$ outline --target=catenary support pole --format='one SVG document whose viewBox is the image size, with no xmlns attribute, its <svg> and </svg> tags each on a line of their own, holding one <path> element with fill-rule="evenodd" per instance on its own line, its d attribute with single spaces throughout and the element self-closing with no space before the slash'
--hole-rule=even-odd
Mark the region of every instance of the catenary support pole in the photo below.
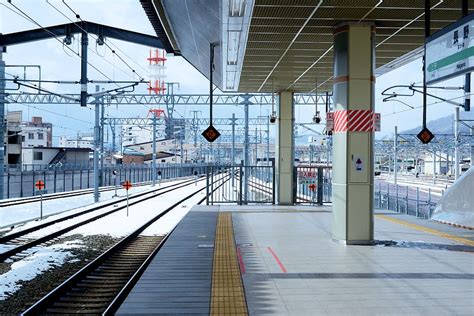
<svg viewBox="0 0 474 316">
<path fill-rule="evenodd" d="M 152 138 L 153 136 L 152 149 L 152 186 L 156 185 L 157 170 L 156 161 L 156 153 L 157 149 L 156 142 L 157 134 L 156 136 L 157 124 L 157 120 L 156 113 L 154 110 L 153 112 L 152 124 L 153 128 L 153 133 Z"/>
<path fill-rule="evenodd" d="M 4 190 L 5 168 L 5 156 L 4 135 L 6 127 L 5 116 L 5 63 L 3 60 L 3 48 L 4 47 L 0 46 L 0 142 L 0 200 L 4 198 Z"/>
<path fill-rule="evenodd" d="M 454 118 L 455 119 L 454 126 L 454 138 L 455 136 L 454 143 L 455 146 L 454 151 L 454 173 L 455 179 L 456 181 L 459 177 L 460 170 L 459 165 L 460 158 L 459 145 L 459 134 L 460 110 L 459 106 L 455 106 L 454 111 L 455 109 L 455 113 Z"/>
<path fill-rule="evenodd" d="M 394 171 L 393 169 L 394 175 L 394 184 L 397 185 L 398 164 L 398 128 L 396 125 L 394 128 L 394 144 L 393 142 L 394 150 L 393 165 Z"/>
<path fill-rule="evenodd" d="M 100 99 L 101 109 L 100 117 L 101 115 L 100 124 L 100 169 L 99 182 L 99 186 L 103 186 L 104 184 L 104 160 L 105 156 L 104 147 L 104 134 L 105 136 L 104 130 L 105 130 L 104 126 L 105 126 L 104 122 L 105 108 L 104 99 L 101 95 Z"/>
<path fill-rule="evenodd" d="M 235 183 L 234 184 L 235 172 L 234 168 L 235 162 L 235 128 L 236 122 L 235 124 L 236 119 L 235 117 L 235 113 L 232 113 L 232 145 L 231 162 L 232 170 L 231 175 L 232 187 L 234 187 Z"/>
<path fill-rule="evenodd" d="M 474 167 L 474 125 L 472 128 L 471 126 L 470 134 L 471 138 L 470 143 L 470 167 Z"/>
<path fill-rule="evenodd" d="M 244 107 L 244 163 L 243 172 L 244 186 L 243 203 L 246 204 L 248 199 L 248 180 L 249 170 L 248 166 L 250 165 L 249 158 L 249 152 L 250 148 L 249 139 L 249 106 L 251 102 L 249 100 L 251 96 L 249 94 L 242 95 L 240 96 L 244 99 L 243 103 Z"/>
<path fill-rule="evenodd" d="M 100 194 L 99 191 L 99 161 L 100 139 L 100 97 L 96 95 L 95 102 L 95 115 L 94 138 L 94 154 L 93 159 L 94 181 L 94 202 L 98 202 Z M 100 85 L 96 85 L 96 92 L 98 93 L 100 89 Z"/>
<path fill-rule="evenodd" d="M 81 94 L 80 102 L 82 107 L 86 107 L 87 105 L 87 61 L 88 41 L 88 37 L 87 32 L 83 31 L 81 35 L 81 77 L 80 81 L 81 87 L 81 91 L 80 96 Z"/>
</svg>

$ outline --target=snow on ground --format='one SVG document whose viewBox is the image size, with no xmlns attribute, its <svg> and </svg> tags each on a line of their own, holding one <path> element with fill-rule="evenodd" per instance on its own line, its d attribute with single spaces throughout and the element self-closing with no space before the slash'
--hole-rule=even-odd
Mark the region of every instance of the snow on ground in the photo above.
<svg viewBox="0 0 474 316">
<path fill-rule="evenodd" d="M 128 217 L 125 209 L 88 224 L 82 226 L 64 235 L 68 236 L 77 234 L 88 235 L 108 234 L 114 237 L 122 237 L 128 234 L 176 202 L 199 189 L 205 188 L 206 181 L 199 181 L 197 185 L 192 184 L 174 191 L 148 200 L 129 207 Z M 60 266 L 66 262 L 76 260 L 69 250 L 73 248 L 83 247 L 82 240 L 75 240 L 46 247 L 35 247 L 24 252 L 30 254 L 12 264 L 11 269 L 0 276 L 0 300 L 4 299 L 21 287 L 20 281 L 28 281 L 40 274 L 56 266 Z M 182 203 L 142 233 L 143 234 L 161 235 L 170 232 L 194 205 L 205 196 L 206 191 L 202 190 L 198 194 Z M 78 219 L 72 219 L 27 235 L 30 238 L 51 233 L 71 224 L 71 221 L 78 221 Z M 81 221 L 86 217 L 81 216 Z M 97 212 L 93 212 L 96 216 Z M 94 216 L 87 214 L 86 216 Z"/>
<path fill-rule="evenodd" d="M 4 300 L 11 294 L 18 290 L 21 286 L 20 281 L 28 281 L 33 279 L 38 275 L 56 266 L 60 266 L 61 265 L 70 259 L 74 260 L 71 252 L 64 250 L 82 247 L 82 242 L 79 240 L 74 240 L 61 244 L 56 244 L 49 247 L 43 248 L 39 251 L 12 264 L 11 269 L 0 276 L 0 300 Z"/>
<path fill-rule="evenodd" d="M 127 211 L 124 209 L 98 220 L 70 231 L 67 235 L 79 234 L 86 235 L 107 234 L 113 237 L 120 237 L 125 236 L 135 230 L 146 222 L 186 196 L 199 189 L 205 188 L 206 181 L 199 181 L 197 187 L 193 184 L 139 203 L 129 207 L 129 214 L 127 217 Z M 195 202 L 189 200 L 185 202 L 187 211 L 198 201 L 204 197 L 205 190 L 203 190 L 203 195 L 197 194 L 197 198 L 193 199 Z M 181 208 L 178 205 L 177 209 Z"/>
<path fill-rule="evenodd" d="M 77 212 L 86 209 L 94 204 L 94 206 L 110 202 L 116 192 L 112 191 L 101 192 L 100 196 L 99 203 L 93 203 L 93 194 L 91 193 L 83 195 L 43 201 L 43 216 L 62 213 L 73 210 L 73 212 Z M 10 226 L 16 223 L 38 219 L 40 214 L 40 202 L 31 202 L 26 204 L 4 207 L 0 208 L 0 227 Z M 150 185 L 132 187 L 129 191 L 129 195 L 131 195 L 153 189 Z M 183 181 L 183 179 L 180 179 L 162 183 L 161 186 L 164 187 L 179 182 Z M 120 189 L 116 191 L 120 198 L 126 197 L 126 193 L 124 189 Z M 33 226 L 37 224 L 37 222 L 31 222 L 27 225 Z M 52 220 L 49 218 L 43 220 L 45 221 Z"/>
</svg>

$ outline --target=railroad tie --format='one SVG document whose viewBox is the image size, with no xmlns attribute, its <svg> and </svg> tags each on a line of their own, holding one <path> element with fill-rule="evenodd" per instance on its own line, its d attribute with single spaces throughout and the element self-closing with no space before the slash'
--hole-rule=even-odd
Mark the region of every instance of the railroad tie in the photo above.
<svg viewBox="0 0 474 316">
<path fill-rule="evenodd" d="M 222 213 L 221 211 L 218 215 L 214 249 L 211 300 L 211 315 L 248 315 L 248 313 L 237 255 L 232 222 L 232 217 L 230 212 Z"/>
</svg>

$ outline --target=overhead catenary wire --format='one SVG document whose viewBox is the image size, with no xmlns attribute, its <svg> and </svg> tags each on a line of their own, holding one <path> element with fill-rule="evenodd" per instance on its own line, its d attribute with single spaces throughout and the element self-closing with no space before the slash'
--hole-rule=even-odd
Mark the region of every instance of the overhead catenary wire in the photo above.
<svg viewBox="0 0 474 316">
<path fill-rule="evenodd" d="M 12 3 L 12 0 L 8 0 L 8 3 L 14 7 L 17 11 L 14 10 L 2 3 L 3 6 L 20 16 L 36 25 L 42 29 L 46 32 L 50 34 L 50 36 L 58 41 L 63 47 L 64 48 L 65 47 L 72 52 L 77 56 L 80 57 L 80 54 L 68 46 L 63 43 L 55 34 L 48 30 L 31 17 L 17 6 L 16 5 Z M 104 73 L 98 68 L 94 65 L 87 61 L 87 64 L 90 66 L 107 79 L 112 80 L 111 78 Z"/>
</svg>

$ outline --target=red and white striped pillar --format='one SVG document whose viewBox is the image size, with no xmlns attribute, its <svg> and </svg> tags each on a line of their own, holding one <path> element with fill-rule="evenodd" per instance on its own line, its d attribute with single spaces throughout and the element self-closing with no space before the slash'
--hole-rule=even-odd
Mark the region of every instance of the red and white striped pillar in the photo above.
<svg viewBox="0 0 474 316">
<path fill-rule="evenodd" d="M 333 146 L 333 222 L 332 233 L 334 239 L 343 241 L 347 244 L 370 244 L 373 240 L 373 184 L 374 180 L 373 147 L 374 93 L 375 79 L 374 75 L 375 55 L 375 26 L 371 23 L 360 23 L 346 22 L 334 27 L 334 74 L 333 81 L 334 115 Z"/>
</svg>

